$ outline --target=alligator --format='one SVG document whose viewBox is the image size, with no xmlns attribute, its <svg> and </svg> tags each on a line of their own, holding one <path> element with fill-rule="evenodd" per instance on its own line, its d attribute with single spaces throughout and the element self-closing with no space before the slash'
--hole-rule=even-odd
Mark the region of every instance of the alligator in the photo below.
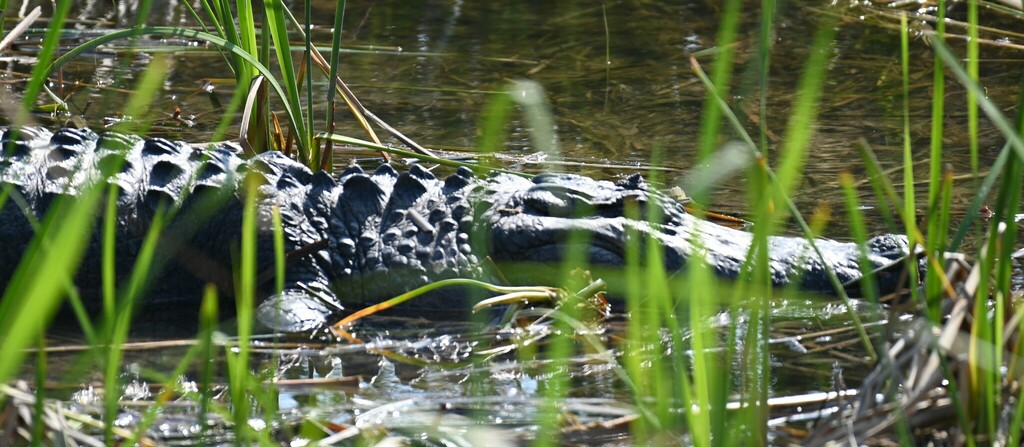
<svg viewBox="0 0 1024 447">
<path fill-rule="evenodd" d="M 283 292 L 261 294 L 267 298 L 257 311 L 263 323 L 282 332 L 315 329 L 355 305 L 376 302 L 437 280 L 460 277 L 533 284 L 551 279 L 516 272 L 552 272 L 558 268 L 519 268 L 515 266 L 556 266 L 572 245 L 581 243 L 591 266 L 623 266 L 629 240 L 654 240 L 660 245 L 665 268 L 674 271 L 684 268 L 690 256 L 700 256 L 720 277 L 735 278 L 742 272 L 753 237 L 751 233 L 702 220 L 687 212 L 682 204 L 651 187 L 637 174 L 613 182 L 569 174 L 543 174 L 528 178 L 510 174 L 478 175 L 464 166 L 442 180 L 418 164 L 401 173 L 386 163 L 370 173 L 352 165 L 335 177 L 326 172 L 314 172 L 279 152 L 267 152 L 245 159 L 235 143 L 208 144 L 202 147 L 162 139 L 78 129 L 21 128 L 16 131 L 0 130 L 0 185 L 9 197 L 0 206 L 0 284 L 6 285 L 36 232 L 33 225 L 55 202 L 74 197 L 86 188 L 105 182 L 117 193 L 116 270 L 120 280 L 128 275 L 154 219 L 162 213 L 167 220 L 154 272 L 146 290 L 148 311 L 175 318 L 198 307 L 205 285 L 214 284 L 229 297 L 234 290 L 233 260 L 238 257 L 246 179 L 256 178 L 258 272 L 274 272 L 274 228 L 280 228 L 287 257 Z M 768 242 L 771 279 L 776 286 L 795 284 L 810 291 L 832 292 L 827 266 L 845 283 L 861 277 L 857 245 L 818 238 L 815 242 L 824 256 L 814 256 L 807 239 L 774 235 Z M 96 224 L 75 282 L 90 312 L 100 307 L 102 226 Z M 890 265 L 907 254 L 906 237 L 886 234 L 868 240 L 868 259 L 873 268 Z M 260 282 L 262 290 L 274 289 L 272 279 Z M 273 212 L 279 209 L 280 227 L 274 225 Z"/>
</svg>

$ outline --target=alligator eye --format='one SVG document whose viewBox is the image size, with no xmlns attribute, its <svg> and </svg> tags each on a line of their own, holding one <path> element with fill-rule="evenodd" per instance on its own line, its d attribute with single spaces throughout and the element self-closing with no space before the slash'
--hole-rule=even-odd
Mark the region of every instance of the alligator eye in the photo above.
<svg viewBox="0 0 1024 447">
<path fill-rule="evenodd" d="M 523 204 L 524 212 L 529 214 L 556 217 L 580 217 L 581 211 L 576 204 L 577 201 L 563 191 L 541 190 L 532 190 L 524 198 Z"/>
<path fill-rule="evenodd" d="M 639 191 L 645 191 L 649 188 L 641 174 L 635 173 L 614 183 L 615 185 L 625 189 Z"/>
</svg>

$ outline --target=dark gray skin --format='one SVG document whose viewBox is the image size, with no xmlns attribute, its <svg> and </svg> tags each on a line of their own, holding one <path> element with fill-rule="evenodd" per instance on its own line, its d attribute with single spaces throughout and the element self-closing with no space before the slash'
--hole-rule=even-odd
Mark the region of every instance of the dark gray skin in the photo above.
<svg viewBox="0 0 1024 447">
<path fill-rule="evenodd" d="M 259 176 L 259 266 L 263 296 L 273 289 L 272 208 L 280 209 L 288 259 L 284 292 L 264 301 L 258 313 L 264 324 L 281 331 L 299 331 L 318 327 L 352 307 L 380 301 L 425 284 L 447 278 L 464 277 L 494 281 L 489 263 L 480 262 L 488 256 L 497 264 L 555 265 L 563 258 L 570 232 L 583 232 L 587 237 L 586 251 L 592 264 L 623 266 L 628 235 L 653 238 L 662 244 L 666 268 L 680 270 L 695 251 L 693 238 L 701 239 L 700 255 L 721 277 L 738 277 L 753 235 L 690 216 L 680 204 L 653 190 L 637 174 L 615 183 L 566 174 L 544 174 L 531 180 L 509 175 L 481 178 L 464 168 L 442 181 L 417 165 L 400 174 L 387 165 L 368 175 L 356 166 L 343 171 L 337 180 L 324 172 L 314 173 L 277 152 L 268 152 L 243 161 L 236 146 L 224 143 L 200 149 L 183 143 L 115 134 L 98 135 L 88 130 L 61 130 L 55 133 L 33 127 L 0 136 L 4 149 L 0 158 L 0 185 L 14 187 L 0 214 L 0 283 L 6 285 L 35 232 L 26 214 L 40 219 L 55 200 L 73 198 L 81 189 L 103 180 L 119 187 L 117 226 L 117 274 L 127 278 L 153 217 L 160 207 L 174 210 L 158 251 L 159 273 L 151 276 L 146 313 L 163 312 L 169 318 L 194 315 L 205 284 L 216 284 L 227 297 L 234 293 L 232 260 L 237 258 L 242 211 L 242 180 L 248 175 Z M 860 278 L 856 245 L 817 239 L 825 260 L 816 258 L 805 239 L 773 236 L 770 241 L 772 281 L 779 287 L 796 281 L 807 290 L 830 292 L 826 262 L 844 283 Z M 101 237 L 97 225 L 76 282 L 91 311 L 99 307 Z M 890 264 L 906 255 L 906 240 L 903 236 L 883 235 L 869 241 L 870 263 L 877 268 Z M 535 285 L 539 277 L 520 273 L 536 269 L 502 268 L 504 276 Z M 641 216 L 656 206 L 662 223 L 624 217 L 633 209 Z"/>
</svg>

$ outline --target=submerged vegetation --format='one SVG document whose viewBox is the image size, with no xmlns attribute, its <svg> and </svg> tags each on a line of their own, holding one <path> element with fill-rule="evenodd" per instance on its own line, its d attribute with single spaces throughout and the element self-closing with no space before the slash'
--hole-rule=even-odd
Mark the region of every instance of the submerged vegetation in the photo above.
<svg viewBox="0 0 1024 447">
<path fill-rule="evenodd" d="M 197 333 L 188 340 L 134 340 L 132 320 L 145 296 L 147 273 L 160 266 L 157 239 L 175 210 L 166 209 L 149 232 L 132 273 L 116 272 L 112 258 L 116 193 L 101 186 L 55 206 L 38 224 L 38 236 L 17 267 L 0 305 L 0 443 L 20 445 L 248 443 L 266 445 L 404 444 L 680 444 L 715 445 L 948 442 L 958 445 L 1018 445 L 1024 423 L 1020 351 L 1023 340 L 1019 233 L 1024 153 L 1024 99 L 1018 78 L 1008 87 L 982 84 L 984 54 L 1021 56 L 1021 36 L 999 26 L 1024 20 L 1020 8 L 982 1 L 893 4 L 802 6 L 811 46 L 779 55 L 776 31 L 794 25 L 768 0 L 753 14 L 739 0 L 727 0 L 714 7 L 692 6 L 717 32 L 704 45 L 678 49 L 687 78 L 657 92 L 678 97 L 683 83 L 700 113 L 692 118 L 645 115 L 651 120 L 699 120 L 694 170 L 682 184 L 697 203 L 712 203 L 714 189 L 744 189 L 747 209 L 754 240 L 746 279 L 722 284 L 698 261 L 676 276 L 664 271 L 656 241 L 634 238 L 621 276 L 589 279 L 584 252 L 567 253 L 560 291 L 531 290 L 562 297 L 561 302 L 522 304 L 518 289 L 499 323 L 461 320 L 442 323 L 365 318 L 331 338 L 254 334 L 255 216 L 250 203 L 239 248 L 233 323 L 221 322 L 222 298 L 211 288 L 202 299 Z M 3 119 L 10 125 L 81 120 L 82 110 L 68 103 L 63 68 L 116 44 L 116 54 L 145 60 L 119 116 L 105 116 L 120 130 L 187 136 L 196 118 L 173 113 L 171 126 L 154 125 L 147 112 L 166 95 L 171 54 L 216 50 L 233 80 L 203 80 L 205 86 L 232 85 L 226 106 L 210 95 L 215 111 L 195 133 L 214 140 L 238 135 L 247 151 L 283 150 L 314 169 L 333 169 L 343 155 L 369 158 L 418 156 L 423 163 L 515 170 L 531 161 L 519 151 L 501 151 L 511 139 L 548 156 L 546 169 L 627 169 L 641 152 L 650 183 L 669 186 L 675 181 L 671 138 L 643 140 L 620 123 L 560 121 L 566 105 L 545 99 L 547 59 L 524 72 L 540 79 L 464 83 L 488 103 L 454 119 L 479 129 L 474 151 L 452 154 L 423 148 L 379 117 L 397 116 L 404 90 L 388 86 L 389 103 L 364 105 L 345 81 L 346 56 L 401 50 L 343 46 L 346 28 L 370 15 L 354 16 L 344 0 L 326 5 L 306 1 L 294 12 L 280 0 L 258 2 L 209 0 L 179 5 L 186 25 L 147 24 L 153 5 L 144 0 L 129 5 L 135 15 L 108 32 L 81 37 L 67 27 L 72 2 L 64 2 L 28 30 L 5 25 L 19 43 L 40 41 L 31 74 L 18 85 L 22 105 Z M 866 138 L 844 141 L 860 159 L 835 161 L 843 171 L 824 181 L 840 195 L 850 239 L 863 243 L 877 228 L 905 234 L 921 249 L 900 268 L 914 286 L 882 297 L 870 278 L 847 288 L 835 281 L 836 300 L 824 301 L 771 287 L 766 252 L 769 235 L 791 230 L 813 238 L 827 225 L 829 211 L 821 208 L 807 219 L 800 212 L 815 206 L 804 171 L 808 163 L 823 157 L 814 129 L 845 124 L 828 122 L 842 85 L 834 57 L 848 27 L 858 19 L 884 31 L 893 64 L 880 68 L 876 88 L 889 90 L 899 130 L 884 148 Z M 668 7 L 626 2 L 559 10 L 559 17 L 592 16 L 603 42 L 601 75 L 603 107 L 631 91 L 612 77 L 615 47 L 616 8 Z M 93 225 L 103 229 L 103 312 L 87 315 L 72 282 Z M 624 159 L 599 163 L 560 143 L 570 122 L 597 145 L 623 145 Z M 75 341 L 48 325 L 62 306 L 72 309 Z M 960 179 L 948 165 L 950 151 L 969 150 L 969 174 Z M 595 288 L 605 284 L 623 299 L 609 317 Z M 331 11 L 329 46 L 313 19 L 323 8 Z M 800 73 L 789 85 L 772 84 L 777 66 Z M 416 49 L 412 57 L 430 60 L 435 49 Z M 0 206 L 13 199 L 10 187 L 0 190 Z M 278 269 L 284 265 L 283 242 L 276 248 Z M 945 144 L 964 128 L 963 144 Z M 992 140 L 1006 142 L 985 153 Z M 923 168 L 920 147 L 929 147 Z M 855 287 L 863 300 L 846 296 Z M 159 35 L 161 46 L 143 39 Z"/>
</svg>

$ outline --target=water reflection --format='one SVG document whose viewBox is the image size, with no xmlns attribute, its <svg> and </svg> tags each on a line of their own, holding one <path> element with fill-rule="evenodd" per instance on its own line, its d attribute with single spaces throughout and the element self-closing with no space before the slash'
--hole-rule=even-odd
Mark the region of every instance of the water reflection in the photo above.
<svg viewBox="0 0 1024 447">
<path fill-rule="evenodd" d="M 545 88 L 554 113 L 564 158 L 643 164 L 656 154 L 665 166 L 682 168 L 692 166 L 705 91 L 689 67 L 690 55 L 713 47 L 720 12 L 713 3 L 621 1 L 602 4 L 535 1 L 507 3 L 446 1 L 353 1 L 348 1 L 342 40 L 351 51 L 342 56 L 340 73 L 367 107 L 420 143 L 434 148 L 475 149 L 480 117 L 493 92 L 504 90 L 509 79 L 532 79 Z M 884 8 L 825 3 L 788 5 L 779 11 L 767 97 L 769 150 L 782 138 L 793 93 L 806 53 L 807 37 L 823 14 L 843 14 L 842 22 L 805 178 L 814 192 L 797 198 L 800 206 L 809 211 L 819 200 L 836 201 L 836 176 L 858 158 L 855 141 L 864 137 L 890 167 L 899 164 L 902 138 L 901 95 L 898 59 L 898 34 Z M 100 126 L 125 103 L 136 76 L 147 65 L 122 41 L 67 66 L 56 89 L 91 126 Z M 177 108 L 196 122 L 192 129 L 158 128 L 153 131 L 191 140 L 207 138 L 219 120 L 215 102 L 201 92 L 202 85 L 217 85 L 220 103 L 228 103 L 232 76 L 222 58 L 214 52 L 187 52 L 173 58 L 164 98 L 148 119 L 165 119 Z M 756 138 L 760 92 L 754 76 L 754 56 L 760 12 L 752 7 L 742 15 L 731 104 Z M 929 130 L 931 51 L 924 39 L 916 39 L 911 49 L 915 64 L 912 80 L 912 134 L 924 160 Z M 984 45 L 981 69 L 990 97 L 1008 108 L 1017 89 L 1014 50 Z M 947 159 L 958 173 L 967 172 L 965 91 L 951 82 L 947 89 Z M 120 28 L 131 25 L 138 8 L 129 2 L 81 2 L 74 15 L 78 29 Z M 154 2 L 150 24 L 191 25 L 189 13 L 181 2 Z M 332 36 L 334 1 L 313 2 L 314 39 L 326 45 Z M 734 212 L 743 210 L 742 180 L 721 186 L 711 205 Z M 528 123 L 516 118 L 504 150 L 523 153 L 536 152 L 528 136 Z M 1002 140 L 992 128 L 982 127 L 983 157 L 990 158 Z M 314 115 L 323 122 L 327 83 L 317 76 Z M 342 120 L 341 132 L 362 137 L 353 120 Z M 145 46 L 178 45 L 182 41 L 141 39 Z M 698 60 L 709 71 L 713 59 L 703 56 Z M 301 3 L 292 7 L 301 18 Z"/>
</svg>

